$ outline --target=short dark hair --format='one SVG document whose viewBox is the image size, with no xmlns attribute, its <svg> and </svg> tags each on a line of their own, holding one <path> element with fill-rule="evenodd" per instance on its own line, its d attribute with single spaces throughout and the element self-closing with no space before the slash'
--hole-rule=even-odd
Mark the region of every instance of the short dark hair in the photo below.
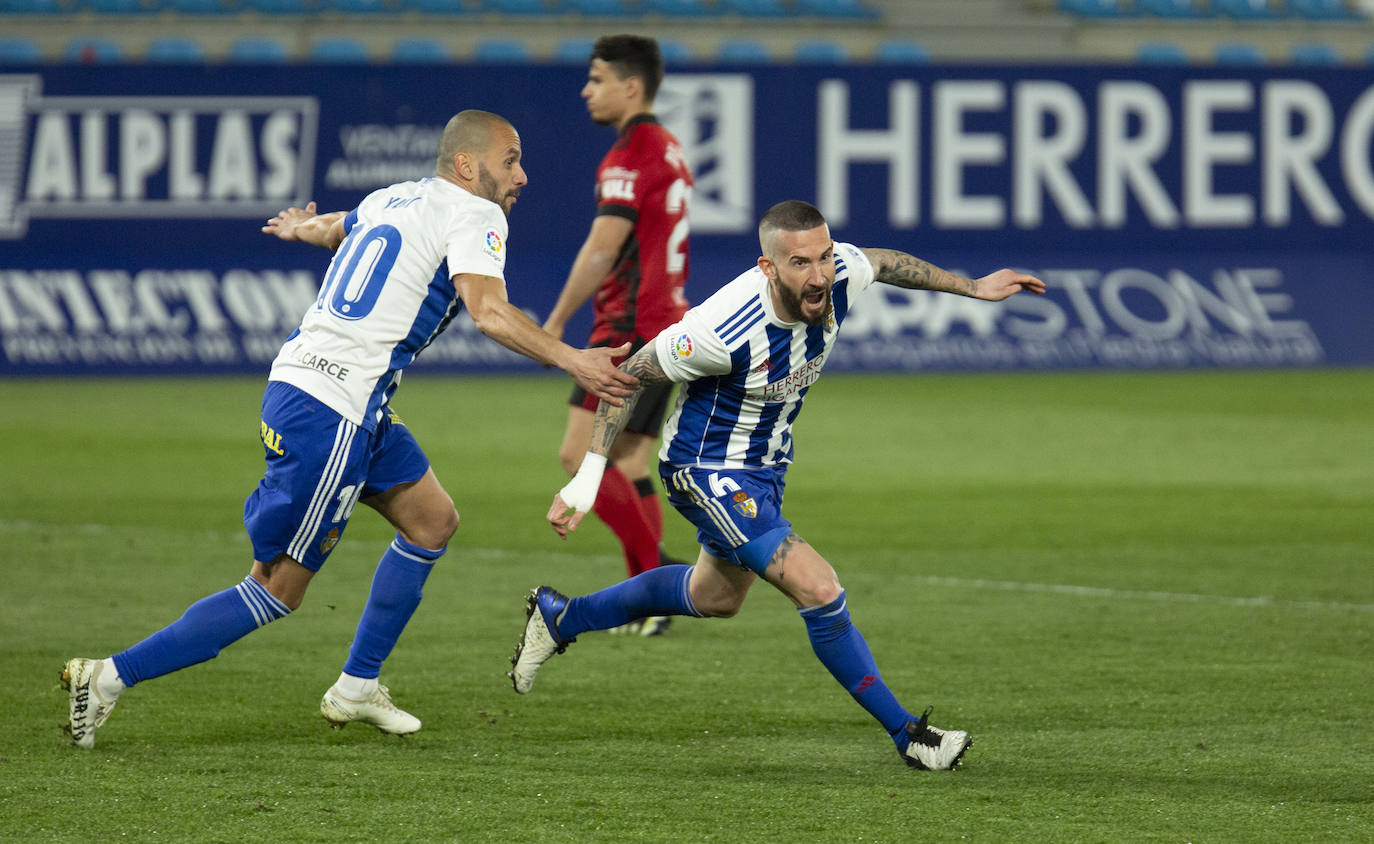
<svg viewBox="0 0 1374 844">
<path fill-rule="evenodd" d="M 595 42 L 589 60 L 601 59 L 614 68 L 618 78 L 625 79 L 633 76 L 642 79 L 645 101 L 652 102 L 656 95 L 664 74 L 663 60 L 656 40 L 650 37 L 622 34 L 601 37 Z"/>
<path fill-rule="evenodd" d="M 759 238 L 762 246 L 767 234 L 776 231 L 787 231 L 791 232 L 806 231 L 825 225 L 826 221 L 823 215 L 815 206 L 800 200 L 786 200 L 771 207 L 762 217 L 759 224 Z"/>
</svg>

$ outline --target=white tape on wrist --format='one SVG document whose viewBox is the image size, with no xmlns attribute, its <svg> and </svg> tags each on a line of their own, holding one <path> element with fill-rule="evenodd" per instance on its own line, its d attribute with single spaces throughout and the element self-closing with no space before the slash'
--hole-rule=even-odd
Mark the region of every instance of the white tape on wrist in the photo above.
<svg viewBox="0 0 1374 844">
<path fill-rule="evenodd" d="M 607 456 L 588 452 L 585 457 L 577 473 L 568 484 L 563 487 L 559 494 L 565 504 L 579 512 L 589 512 L 593 507 L 607 461 Z"/>
</svg>

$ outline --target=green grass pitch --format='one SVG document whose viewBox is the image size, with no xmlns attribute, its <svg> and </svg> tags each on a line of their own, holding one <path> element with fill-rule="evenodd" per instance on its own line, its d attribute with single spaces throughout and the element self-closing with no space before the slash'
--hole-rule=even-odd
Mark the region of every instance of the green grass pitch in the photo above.
<svg viewBox="0 0 1374 844">
<path fill-rule="evenodd" d="M 1225 841 L 1370 840 L 1374 818 L 1374 371 L 829 377 L 814 388 L 799 426 L 785 513 L 834 566 L 888 683 L 913 711 L 934 703 L 933 723 L 970 730 L 976 739 L 961 771 L 941 775 L 905 769 L 882 733 L 816 662 L 791 604 L 761 583 L 734 620 L 678 620 L 668 636 L 645 641 L 591 633 L 546 666 L 532 695 L 516 697 L 505 676 L 527 588 L 546 582 L 573 594 L 605 586 L 624 575 L 614 538 L 594 519 L 560 543 L 542 517 L 562 478 L 556 459 L 567 383 L 560 379 L 410 377 L 395 402 L 455 499 L 464 520 L 382 678 L 425 728 L 404 740 L 358 725 L 332 732 L 316 709 L 343 662 L 375 562 L 391 532 L 363 507 L 297 613 L 236 643 L 215 660 L 128 691 L 89 753 L 67 746 L 57 671 L 68 656 L 107 656 L 173 620 L 194 600 L 240 581 L 252 557 L 239 517 L 242 499 L 259 477 L 258 379 L 0 381 L 0 689 L 0 837 L 7 840 L 384 841 Z M 691 528 L 669 511 L 668 546 L 684 555 L 693 546 Z"/>
</svg>

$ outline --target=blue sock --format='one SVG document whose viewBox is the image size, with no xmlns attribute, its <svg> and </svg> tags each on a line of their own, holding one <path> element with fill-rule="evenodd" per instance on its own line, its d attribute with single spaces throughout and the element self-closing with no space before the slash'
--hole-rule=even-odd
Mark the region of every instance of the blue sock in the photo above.
<svg viewBox="0 0 1374 844">
<path fill-rule="evenodd" d="M 882 679 L 871 652 L 860 632 L 851 622 L 844 591 L 833 601 L 821 607 L 801 608 L 800 613 L 805 623 L 814 652 L 834 677 L 864 709 L 877 719 L 900 746 L 905 740 L 904 725 L 914 718 L 896 699 Z"/>
<path fill-rule="evenodd" d="M 409 543 L 398 534 L 379 562 L 367 601 L 343 670 L 347 674 L 362 678 L 375 678 L 379 676 L 381 664 L 390 653 L 421 600 L 423 584 L 432 570 L 434 563 L 447 549 L 431 550 Z"/>
<path fill-rule="evenodd" d="M 684 564 L 659 566 L 589 595 L 573 598 L 557 622 L 558 633 L 567 641 L 586 631 L 610 629 L 649 616 L 685 615 L 701 617 L 692 604 L 688 590 L 688 584 L 693 566 Z"/>
<path fill-rule="evenodd" d="M 257 628 L 288 614 L 290 610 L 250 576 L 236 586 L 204 598 L 189 607 L 179 619 L 135 645 L 112 657 L 121 680 L 129 686 L 214 658 L 220 650 Z"/>
</svg>

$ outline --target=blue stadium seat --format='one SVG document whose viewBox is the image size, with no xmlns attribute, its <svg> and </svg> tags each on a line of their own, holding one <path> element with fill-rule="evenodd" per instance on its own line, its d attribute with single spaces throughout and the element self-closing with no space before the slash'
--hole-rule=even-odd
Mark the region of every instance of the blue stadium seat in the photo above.
<svg viewBox="0 0 1374 844">
<path fill-rule="evenodd" d="M 233 11 L 224 0 L 163 0 L 164 8 L 183 14 L 193 15 L 212 14 L 224 14 Z"/>
<path fill-rule="evenodd" d="M 318 62 L 351 64 L 366 63 L 370 60 L 366 45 L 357 39 L 341 37 L 325 37 L 317 40 L 313 43 L 309 51 L 309 59 Z"/>
<path fill-rule="evenodd" d="M 1359 16 L 1346 6 L 1344 0 L 1288 0 L 1287 5 L 1289 12 L 1300 17 L 1317 20 L 1356 20 Z"/>
<path fill-rule="evenodd" d="M 264 14 L 275 15 L 303 15 L 311 10 L 311 4 L 306 0 L 244 0 L 244 5 Z"/>
<path fill-rule="evenodd" d="M 1164 65 L 1188 63 L 1188 57 L 1182 46 L 1176 42 L 1162 41 L 1146 42 L 1139 44 L 1136 51 L 1137 61 L 1144 64 Z"/>
<path fill-rule="evenodd" d="M 518 64 L 530 63 L 534 60 L 529 47 L 525 42 L 514 39 L 503 39 L 493 38 L 478 42 L 473 53 L 473 59 L 478 62 L 489 63 Z"/>
<path fill-rule="evenodd" d="M 26 37 L 2 37 L 0 41 L 0 64 L 27 64 L 38 63 L 42 61 L 42 53 L 38 43 Z"/>
<path fill-rule="evenodd" d="M 390 13 L 394 10 L 388 0 L 320 0 L 320 4 L 324 9 L 348 15 L 358 14 L 362 15 L 382 13 Z"/>
<path fill-rule="evenodd" d="M 473 6 L 468 6 L 454 0 L 402 0 L 402 6 L 404 10 L 412 10 L 424 14 L 428 14 L 452 16 L 460 16 L 483 10 Z"/>
<path fill-rule="evenodd" d="M 563 0 L 563 5 L 567 10 L 585 15 L 600 16 L 622 16 L 636 14 L 627 0 Z"/>
<path fill-rule="evenodd" d="M 1289 53 L 1289 59 L 1293 64 L 1311 66 L 1331 66 L 1340 65 L 1342 61 L 1339 51 L 1329 44 L 1310 42 L 1294 44 Z"/>
<path fill-rule="evenodd" d="M 62 14 L 77 11 L 76 3 L 72 0 L 5 0 L 3 12 L 11 14 Z"/>
<path fill-rule="evenodd" d="M 782 17 L 786 15 L 786 10 L 781 0 L 718 0 L 718 4 L 722 11 L 741 15 L 747 17 Z"/>
<path fill-rule="evenodd" d="M 760 41 L 749 38 L 731 38 L 721 42 L 717 51 L 717 59 L 722 62 L 743 64 L 758 63 L 770 63 L 773 58 L 768 48 Z"/>
<path fill-rule="evenodd" d="M 452 55 L 446 46 L 439 40 L 427 38 L 401 38 L 394 44 L 391 55 L 392 63 L 407 64 L 443 63 L 452 60 Z"/>
<path fill-rule="evenodd" d="M 719 10 L 713 5 L 704 0 L 641 0 L 639 6 L 641 11 L 650 14 L 657 14 L 675 17 L 706 17 L 719 14 Z"/>
<path fill-rule="evenodd" d="M 1206 16 L 1211 10 L 1209 6 L 1202 5 L 1196 0 L 1136 0 L 1135 6 L 1136 10 L 1142 13 L 1165 18 L 1194 18 Z"/>
<path fill-rule="evenodd" d="M 485 6 L 486 10 L 502 14 L 525 15 L 545 15 L 556 11 L 556 3 L 546 2 L 546 0 L 485 0 Z M 455 0 L 446 0 L 447 4 L 453 6 L 459 5 Z M 441 0 L 429 0 L 429 2 L 441 2 Z"/>
<path fill-rule="evenodd" d="M 794 53 L 794 58 L 798 63 L 813 64 L 843 64 L 849 61 L 850 57 L 848 49 L 837 42 L 821 39 L 805 39 L 797 42 Z"/>
<path fill-rule="evenodd" d="M 86 64 L 117 63 L 123 60 L 123 52 L 118 43 L 111 39 L 98 36 L 79 37 L 69 42 L 63 53 L 63 59 L 68 62 Z"/>
<path fill-rule="evenodd" d="M 231 44 L 226 57 L 230 62 L 241 63 L 274 64 L 287 62 L 289 56 L 286 46 L 272 37 L 241 37 Z"/>
<path fill-rule="evenodd" d="M 198 40 L 182 37 L 162 37 L 151 40 L 145 52 L 145 59 L 150 62 L 167 63 L 202 63 L 205 59 L 205 48 Z"/>
<path fill-rule="evenodd" d="M 1085 17 L 1123 17 L 1129 14 L 1128 9 L 1123 5 L 1122 0 L 1059 0 L 1058 6 L 1060 10 L 1075 15 Z"/>
<path fill-rule="evenodd" d="M 106 15 L 146 14 L 157 11 L 158 7 L 156 2 L 144 2 L 144 0 L 87 0 L 87 7 L 94 13 Z"/>
<path fill-rule="evenodd" d="M 1264 52 L 1254 44 L 1238 42 L 1227 42 L 1216 45 L 1214 56 L 1216 63 L 1220 65 L 1263 65 L 1267 61 Z"/>
<path fill-rule="evenodd" d="M 1239 19 L 1253 19 L 1257 20 L 1274 19 L 1280 16 L 1270 8 L 1268 0 L 1212 0 L 1211 5 L 1215 10 L 1226 16 Z"/>
<path fill-rule="evenodd" d="M 665 63 L 672 63 L 676 64 L 690 62 L 695 59 L 695 54 L 691 47 L 684 42 L 674 39 L 658 38 L 658 43 L 661 55 Z"/>
<path fill-rule="evenodd" d="M 588 38 L 570 38 L 557 43 L 553 57 L 554 61 L 564 64 L 586 65 L 589 61 L 589 57 L 596 39 Z"/>
<path fill-rule="evenodd" d="M 905 39 L 888 39 L 878 43 L 873 56 L 875 62 L 887 64 L 919 64 L 931 62 L 931 56 L 928 48 L 921 44 Z"/>
<path fill-rule="evenodd" d="M 795 11 L 800 15 L 853 20 L 870 20 L 880 17 L 880 13 L 866 4 L 863 0 L 794 0 Z"/>
</svg>

